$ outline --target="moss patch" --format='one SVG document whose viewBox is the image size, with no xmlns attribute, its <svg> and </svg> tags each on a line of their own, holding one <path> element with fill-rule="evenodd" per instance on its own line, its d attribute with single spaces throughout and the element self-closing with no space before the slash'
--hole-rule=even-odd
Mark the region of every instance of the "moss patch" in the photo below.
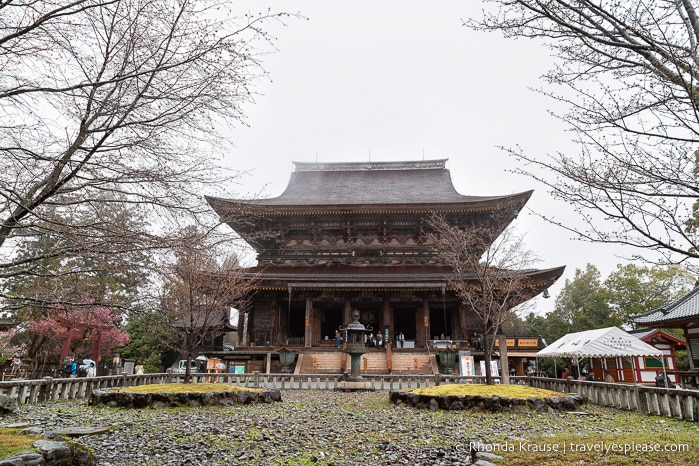
<svg viewBox="0 0 699 466">
<path fill-rule="evenodd" d="M 122 388 L 114 391 L 125 393 L 221 393 L 231 391 L 244 391 L 261 392 L 262 390 L 258 388 L 251 388 L 225 384 L 204 383 L 194 384 L 172 383 L 166 384 L 153 384 Z"/>
<path fill-rule="evenodd" d="M 476 396 L 527 399 L 541 399 L 559 396 L 567 396 L 567 394 L 553 391 L 536 388 L 520 385 L 495 385 L 473 384 L 448 384 L 438 386 L 407 390 L 412 393 L 420 395 L 435 396 Z"/>
<path fill-rule="evenodd" d="M 32 444 L 38 439 L 36 438 L 21 434 L 18 429 L 8 428 L 0 428 L 0 458 L 5 458 L 25 450 L 33 450 Z"/>
</svg>

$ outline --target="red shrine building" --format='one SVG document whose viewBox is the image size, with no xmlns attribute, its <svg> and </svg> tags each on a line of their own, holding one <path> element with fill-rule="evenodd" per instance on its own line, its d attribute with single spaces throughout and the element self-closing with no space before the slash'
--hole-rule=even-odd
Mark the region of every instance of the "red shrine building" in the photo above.
<svg viewBox="0 0 699 466">
<path fill-rule="evenodd" d="M 257 265 L 246 270 L 255 277 L 254 293 L 248 307 L 239 313 L 237 354 L 268 348 L 290 347 L 301 354 L 334 349 L 336 329 L 351 322 L 354 309 L 360 312 L 360 322 L 387 337 L 394 351 L 419 352 L 438 341 L 446 341 L 476 355 L 479 326 L 472 310 L 459 300 L 448 284 L 449 268 L 440 262 L 429 239 L 428 217 L 436 213 L 451 223 L 465 228 L 472 224 L 500 219 L 497 231 L 502 231 L 516 216 L 531 196 L 531 191 L 500 196 L 470 196 L 459 194 L 454 187 L 445 159 L 427 161 L 348 163 L 296 163 L 286 190 L 279 197 L 253 200 L 206 198 L 223 220 L 257 251 Z M 550 269 L 524 271 L 532 297 L 550 287 L 563 273 L 564 266 Z M 405 343 L 400 349 L 393 343 L 399 333 L 403 335 Z"/>
</svg>

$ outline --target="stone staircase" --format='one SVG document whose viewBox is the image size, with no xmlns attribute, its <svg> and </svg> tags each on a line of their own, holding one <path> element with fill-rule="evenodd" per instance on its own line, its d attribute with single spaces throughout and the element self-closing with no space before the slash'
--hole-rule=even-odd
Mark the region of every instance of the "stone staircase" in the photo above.
<svg viewBox="0 0 699 466">
<path fill-rule="evenodd" d="M 411 353 L 394 353 L 392 355 L 392 374 L 427 374 L 431 375 L 434 373 L 433 368 L 436 370 L 437 366 L 436 356 L 433 354 L 419 353 L 421 354 Z"/>
<path fill-rule="evenodd" d="M 415 374 L 432 375 L 438 366 L 435 355 L 424 353 L 399 353 L 393 352 L 391 356 L 390 371 L 386 351 L 373 351 L 362 355 L 360 366 L 362 373 L 371 374 Z M 293 373 L 299 374 L 338 374 L 350 371 L 350 356 L 339 351 L 328 352 L 323 350 L 318 352 L 307 352 L 300 354 Z"/>
<path fill-rule="evenodd" d="M 312 352 L 303 353 L 299 356 L 294 373 L 299 374 L 312 374 L 316 373 L 323 374 L 338 374 L 342 373 L 343 360 L 346 356 L 348 360 L 347 364 L 349 368 L 349 356 L 341 352 L 338 351 L 334 352 Z"/>
</svg>

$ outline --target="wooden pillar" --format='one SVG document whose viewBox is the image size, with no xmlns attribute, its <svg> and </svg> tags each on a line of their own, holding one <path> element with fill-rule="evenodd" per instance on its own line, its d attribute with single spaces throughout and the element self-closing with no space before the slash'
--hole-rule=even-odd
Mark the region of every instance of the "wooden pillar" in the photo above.
<svg viewBox="0 0 699 466">
<path fill-rule="evenodd" d="M 458 307 L 458 336 L 457 340 L 468 340 L 468 333 L 466 313 L 466 306 L 461 302 Z"/>
<path fill-rule="evenodd" d="M 313 314 L 313 303 L 311 298 L 307 296 L 306 301 L 305 324 L 304 347 L 310 348 L 312 345 L 312 328 Z"/>
<path fill-rule="evenodd" d="M 279 325 L 276 334 L 276 341 L 271 343 L 274 345 L 279 346 L 287 346 L 288 334 L 289 329 L 288 312 L 289 312 L 288 301 L 286 301 L 282 298 L 277 301 L 278 315 L 278 319 Z"/>
<path fill-rule="evenodd" d="M 691 345 L 691 338 L 697 336 L 694 334 L 690 334 L 687 327 L 683 327 L 684 338 L 687 343 L 687 352 L 690 371 L 696 369 L 695 360 L 699 360 L 699 355 L 693 353 Z"/>
<path fill-rule="evenodd" d="M 394 337 L 393 315 L 391 307 L 390 302 L 386 297 L 383 302 L 382 315 L 383 313 L 382 322 L 382 326 L 381 331 L 383 334 L 383 326 L 389 325 L 389 341 L 392 341 Z M 388 342 L 384 342 L 385 344 Z"/>
<path fill-rule="evenodd" d="M 278 341 L 278 337 L 281 327 L 280 323 L 281 323 L 279 312 L 279 306 L 275 297 L 271 302 L 272 310 L 271 317 L 269 325 L 267 332 L 267 340 L 265 340 L 271 344 L 269 345 L 276 345 L 276 341 Z"/>
<path fill-rule="evenodd" d="M 429 303 L 427 299 L 423 298 L 422 306 L 416 313 L 416 346 L 425 347 L 430 338 Z"/>
<path fill-rule="evenodd" d="M 237 346 L 247 346 L 248 339 L 246 333 L 247 329 L 246 328 L 246 319 L 247 313 L 244 309 L 240 309 L 238 313 L 238 338 L 235 344 Z"/>
<path fill-rule="evenodd" d="M 352 314 L 352 307 L 351 302 L 349 299 L 345 299 L 344 303 L 343 312 L 343 320 L 342 325 L 345 326 L 353 321 Z"/>
</svg>

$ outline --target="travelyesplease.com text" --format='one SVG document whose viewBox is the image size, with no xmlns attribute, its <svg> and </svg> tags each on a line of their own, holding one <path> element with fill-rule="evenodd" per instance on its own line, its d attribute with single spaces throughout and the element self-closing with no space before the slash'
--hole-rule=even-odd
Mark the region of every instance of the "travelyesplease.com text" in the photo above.
<svg viewBox="0 0 699 466">
<path fill-rule="evenodd" d="M 567 452 L 579 452 L 602 453 L 606 454 L 613 453 L 621 453 L 625 454 L 651 452 L 669 451 L 670 452 L 686 452 L 690 449 L 689 444 L 675 443 L 620 443 L 594 442 L 572 442 L 554 443 L 519 441 L 505 441 L 500 443 L 484 444 L 475 442 L 469 445 L 471 449 L 493 453 L 506 452 L 559 452 L 564 454 Z"/>
</svg>

